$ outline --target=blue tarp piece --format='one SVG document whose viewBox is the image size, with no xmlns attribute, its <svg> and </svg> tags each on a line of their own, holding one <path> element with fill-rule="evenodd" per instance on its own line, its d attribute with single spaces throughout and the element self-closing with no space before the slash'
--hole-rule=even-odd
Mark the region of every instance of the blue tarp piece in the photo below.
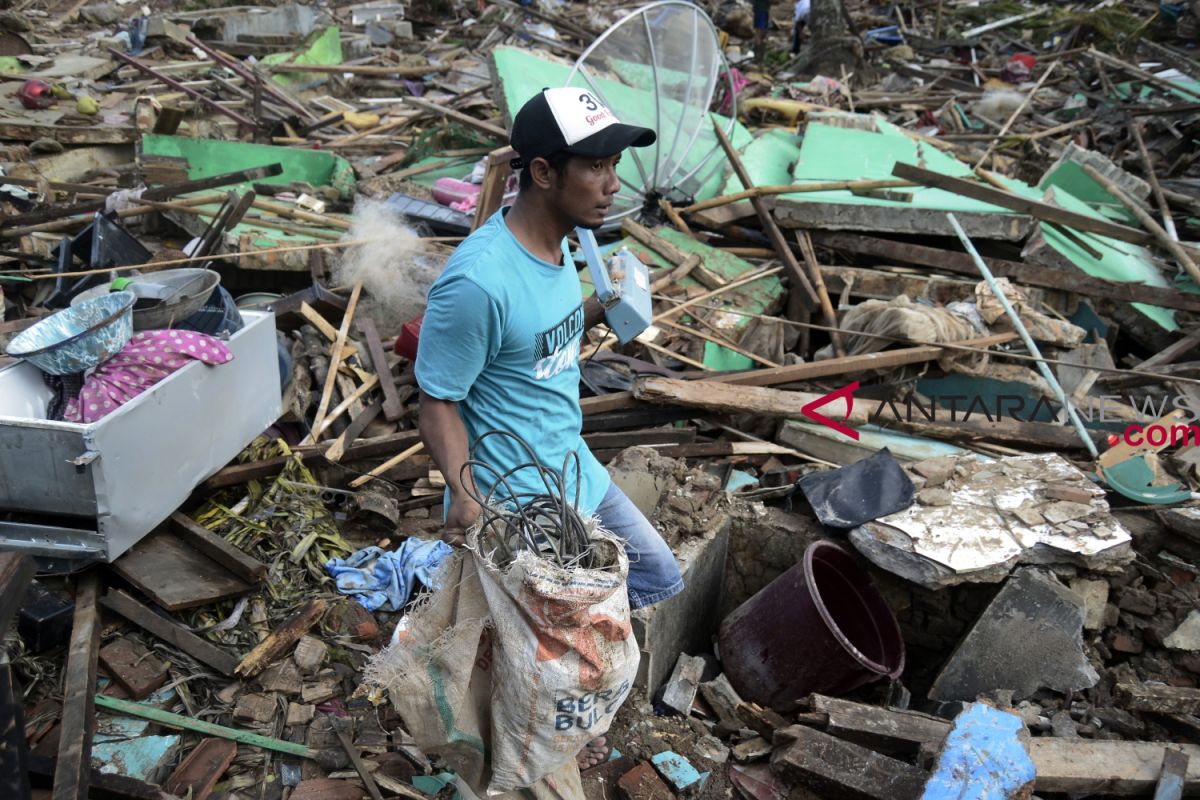
<svg viewBox="0 0 1200 800">
<path fill-rule="evenodd" d="M 355 596 L 359 603 L 369 610 L 399 611 L 408 601 L 413 589 L 414 578 L 424 585 L 431 586 L 432 577 L 452 551 L 449 545 L 440 540 L 424 540 L 409 537 L 396 551 L 389 552 L 377 547 L 368 547 L 357 551 L 344 559 L 331 559 L 324 567 L 334 578 L 341 593 Z"/>
<path fill-rule="evenodd" d="M 1020 717 L 977 702 L 956 717 L 953 729 L 948 735 L 936 767 L 924 790 L 921 800 L 1006 800 L 1017 797 L 1021 789 L 1036 779 L 1036 769 L 1018 735 L 1025 727 Z"/>
</svg>

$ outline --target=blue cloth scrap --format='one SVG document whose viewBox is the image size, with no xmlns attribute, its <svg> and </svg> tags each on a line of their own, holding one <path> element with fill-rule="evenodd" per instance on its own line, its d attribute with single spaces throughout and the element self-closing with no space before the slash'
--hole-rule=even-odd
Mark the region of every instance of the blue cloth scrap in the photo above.
<svg viewBox="0 0 1200 800">
<path fill-rule="evenodd" d="M 977 702 L 956 717 L 953 728 L 948 735 L 936 767 L 923 792 L 922 800 L 1005 800 L 1015 797 L 1036 779 L 1036 769 L 1018 735 L 1025 727 L 1020 717 Z"/>
<path fill-rule="evenodd" d="M 409 538 L 403 542 L 397 550 L 389 552 L 373 546 L 362 549 L 343 559 L 330 559 L 324 567 L 335 579 L 339 592 L 355 596 L 359 603 L 368 610 L 398 611 L 404 607 L 413 591 L 415 579 L 423 585 L 433 588 L 432 577 L 452 550 L 444 541 Z"/>
</svg>

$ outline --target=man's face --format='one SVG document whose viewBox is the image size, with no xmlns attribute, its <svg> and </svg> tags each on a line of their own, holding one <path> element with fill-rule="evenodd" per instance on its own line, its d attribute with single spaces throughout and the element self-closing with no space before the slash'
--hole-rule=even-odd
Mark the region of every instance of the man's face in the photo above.
<svg viewBox="0 0 1200 800">
<path fill-rule="evenodd" d="M 618 154 L 605 158 L 573 157 L 567 162 L 563 171 L 557 175 L 554 187 L 556 205 L 569 219 L 572 225 L 592 229 L 597 228 L 602 224 L 612 205 L 614 197 L 620 186 L 616 173 L 616 166 L 622 157 Z"/>
</svg>

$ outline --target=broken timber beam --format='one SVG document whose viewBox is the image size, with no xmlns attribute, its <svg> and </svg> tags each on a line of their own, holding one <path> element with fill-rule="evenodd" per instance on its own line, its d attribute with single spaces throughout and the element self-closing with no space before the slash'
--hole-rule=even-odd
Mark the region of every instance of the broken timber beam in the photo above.
<svg viewBox="0 0 1200 800">
<path fill-rule="evenodd" d="M 326 611 L 327 603 L 324 599 L 318 598 L 311 601 L 302 609 L 269 634 L 264 640 L 242 659 L 235 669 L 235 673 L 245 678 L 251 678 L 259 674 L 268 666 L 279 658 L 319 621 Z"/>
<path fill-rule="evenodd" d="M 1200 269 L 1187 251 L 1179 242 L 1174 240 L 1161 225 L 1132 198 L 1115 183 L 1088 164 L 1079 164 L 1080 169 L 1090 178 L 1114 197 L 1141 222 L 1142 226 L 1151 234 L 1158 245 L 1170 253 L 1179 263 L 1196 283 L 1200 284 Z"/>
<path fill-rule="evenodd" d="M 1137 283 L 1123 283 L 1096 278 L 1079 271 L 1068 271 L 1020 262 L 984 257 L 985 262 L 997 277 L 1005 277 L 1024 285 L 1073 292 L 1090 297 L 1105 298 L 1122 302 L 1137 302 L 1200 313 L 1200 297 L 1167 288 L 1150 287 Z M 871 236 L 833 232 L 812 232 L 814 243 L 827 248 L 925 266 L 973 277 L 981 277 L 970 256 L 965 253 Z"/>
<path fill-rule="evenodd" d="M 1037 777 L 1035 789 L 1040 792 L 1062 792 L 1084 794 L 1143 795 L 1152 792 L 1160 775 L 1166 749 L 1177 749 L 1189 757 L 1189 766 L 1183 781 L 1184 794 L 1200 793 L 1200 746 L 1188 744 L 1171 744 L 1124 741 L 1102 741 L 1048 737 L 1034 737 L 1028 741 L 1029 754 L 1036 768 Z"/>
<path fill-rule="evenodd" d="M 203 639 L 169 618 L 161 616 L 120 590 L 110 590 L 101 601 L 102 605 L 167 643 L 173 645 L 197 660 L 215 669 L 225 676 L 232 677 L 239 660 L 234 656 Z"/>
<path fill-rule="evenodd" d="M 95 569 L 84 572 L 78 579 L 75 601 L 75 610 L 64 681 L 63 710 L 52 800 L 85 800 L 89 794 L 95 686 L 101 628 L 98 605 L 99 580 Z"/>
<path fill-rule="evenodd" d="M 705 383 L 719 383 L 742 386 L 769 386 L 848 374 L 875 369 L 883 369 L 935 360 L 944 356 L 951 349 L 940 345 L 922 345 L 911 347 L 792 365 L 727 374 L 720 373 L 705 379 Z M 634 408 L 639 404 L 631 391 L 626 391 L 581 399 L 580 405 L 585 416 Z M 985 348 L 1015 340 L 1018 335 L 1013 331 L 954 343 L 958 347 Z"/>
<path fill-rule="evenodd" d="M 812 709 L 827 715 L 826 732 L 888 754 L 914 755 L 924 746 L 937 747 L 954 726 L 951 721 L 914 711 L 896 710 L 815 694 L 810 697 Z"/>
<path fill-rule="evenodd" d="M 805 409 L 819 404 L 823 395 L 808 392 L 788 391 L 752 386 L 732 386 L 712 381 L 689 381 L 653 376 L 641 376 L 635 380 L 632 391 L 634 398 L 648 402 L 692 407 L 720 413 L 751 413 L 770 417 L 803 418 Z M 844 398 L 822 405 L 824 415 L 850 425 L 860 425 L 868 423 L 868 415 L 861 403 L 856 410 L 853 403 L 847 404 Z"/>
<path fill-rule="evenodd" d="M 794 284 L 793 290 L 801 290 L 805 306 L 811 309 L 819 304 L 831 327 L 836 327 L 836 319 L 827 295 L 818 296 L 818 287 L 813 283 L 817 276 L 810 277 L 805 275 L 771 213 L 764 204 L 761 197 L 751 197 L 750 200 L 779 257 L 783 262 Z M 755 188 L 735 149 L 718 122 L 714 119 L 713 128 L 724 151 L 742 185 L 747 189 Z"/>
<path fill-rule="evenodd" d="M 1155 245 L 1159 241 L 1151 234 L 1126 226 L 1067 210 L 1055 205 L 1029 199 L 1023 196 L 971 181 L 946 175 L 897 161 L 893 169 L 893 175 L 925 185 L 1022 213 L 1043 221 L 1055 223 L 1079 230 L 1097 234 L 1121 241 L 1141 245 Z"/>
<path fill-rule="evenodd" d="M 385 418 L 390 422 L 397 422 L 404 414 L 404 408 L 396 388 L 374 321 L 367 317 L 360 317 L 354 322 L 362 335 L 374 370 L 379 379 L 379 383 L 384 399 L 381 408 Z"/>
<path fill-rule="evenodd" d="M 189 545 L 198 551 L 207 556 L 244 581 L 252 585 L 260 583 L 267 573 L 268 567 L 265 563 L 258 561 L 224 539 L 205 528 L 194 520 L 180 512 L 173 512 L 170 519 L 183 530 Z"/>
<path fill-rule="evenodd" d="M 842 797 L 863 800 L 916 800 L 921 797 L 928 773 L 906 762 L 896 760 L 814 729 L 802 726 L 791 726 L 776 733 L 777 748 L 771 759 L 772 770 L 812 790 L 822 797 Z M 780 739 L 788 743 L 782 747 L 778 746 Z"/>
<path fill-rule="evenodd" d="M 1145 711 L 1166 714 L 1200 714 L 1200 689 L 1188 687 L 1178 687 L 1159 684 L 1139 684 L 1121 683 L 1116 686 L 1116 695 L 1122 699 L 1124 708 L 1128 710 Z"/>
<path fill-rule="evenodd" d="M 292 456 L 279 456 L 242 464 L 233 464 L 220 470 L 200 486 L 205 490 L 238 484 L 278 474 L 285 465 L 297 457 L 305 464 L 321 459 L 332 445 L 323 443 L 319 445 L 300 446 L 294 449 Z M 419 440 L 419 431 L 408 430 L 363 440 L 346 448 L 340 461 L 351 461 L 391 455 Z"/>
<path fill-rule="evenodd" d="M 656 291 L 664 286 L 673 284 L 680 279 L 692 273 L 697 280 L 708 289 L 716 289 L 726 285 L 728 281 L 704 267 L 702 258 L 697 254 L 685 254 L 674 245 L 659 236 L 630 217 L 626 217 L 622 222 L 621 230 L 665 259 L 674 267 L 666 276 L 655 281 L 651 287 L 652 291 Z"/>
</svg>

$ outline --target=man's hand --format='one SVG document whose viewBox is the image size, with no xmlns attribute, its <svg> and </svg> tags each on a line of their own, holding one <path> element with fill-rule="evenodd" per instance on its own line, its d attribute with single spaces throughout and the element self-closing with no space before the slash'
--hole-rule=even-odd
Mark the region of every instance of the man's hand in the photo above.
<svg viewBox="0 0 1200 800">
<path fill-rule="evenodd" d="M 465 535 L 467 530 L 475 524 L 481 514 L 481 506 L 471 498 L 465 496 L 460 498 L 452 498 L 451 506 L 446 515 L 444 527 L 439 533 L 442 539 L 452 546 L 465 544 Z"/>
</svg>

